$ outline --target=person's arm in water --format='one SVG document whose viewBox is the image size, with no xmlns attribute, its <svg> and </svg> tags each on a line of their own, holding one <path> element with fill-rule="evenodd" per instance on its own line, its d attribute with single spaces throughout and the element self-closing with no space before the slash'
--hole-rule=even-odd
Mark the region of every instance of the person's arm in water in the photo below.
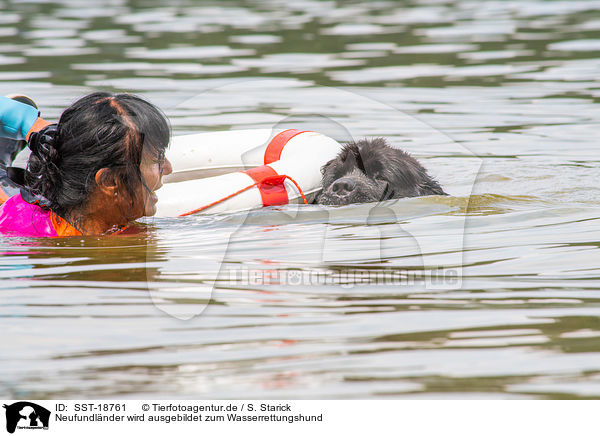
<svg viewBox="0 0 600 436">
<path fill-rule="evenodd" d="M 0 137 L 3 137 L 18 140 L 27 139 L 32 132 L 37 131 L 51 123 L 40 118 L 38 109 L 28 105 L 0 95 Z"/>
</svg>

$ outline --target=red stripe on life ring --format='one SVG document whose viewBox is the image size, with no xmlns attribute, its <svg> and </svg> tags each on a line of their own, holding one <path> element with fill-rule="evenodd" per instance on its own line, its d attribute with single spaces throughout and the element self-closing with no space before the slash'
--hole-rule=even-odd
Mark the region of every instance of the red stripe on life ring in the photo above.
<svg viewBox="0 0 600 436">
<path fill-rule="evenodd" d="M 278 176 L 277 172 L 272 168 L 266 165 L 253 168 L 242 172 L 250 176 L 257 184 L 263 203 L 263 207 L 277 205 L 289 204 L 289 199 L 287 191 L 283 183 L 285 179 L 283 177 L 280 182 L 275 183 L 274 180 L 275 180 L 274 176 Z M 263 183 L 264 179 L 270 179 L 270 180 Z"/>
<path fill-rule="evenodd" d="M 280 160 L 281 154 L 285 145 L 295 136 L 306 131 L 302 131 L 295 129 L 289 129 L 281 132 L 274 137 L 273 138 L 268 145 L 265 151 L 264 158 L 264 164 L 266 165 L 274 162 Z"/>
</svg>

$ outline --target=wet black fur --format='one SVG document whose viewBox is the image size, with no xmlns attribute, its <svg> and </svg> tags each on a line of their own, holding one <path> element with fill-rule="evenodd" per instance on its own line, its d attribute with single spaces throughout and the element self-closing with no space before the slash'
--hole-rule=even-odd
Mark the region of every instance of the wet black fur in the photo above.
<svg viewBox="0 0 600 436">
<path fill-rule="evenodd" d="M 381 201 L 398 198 L 432 195 L 447 195 L 437 181 L 430 177 L 425 168 L 414 158 L 402 150 L 390 147 L 382 137 L 370 140 L 365 139 L 355 142 L 348 143 L 335 158 L 324 165 L 321 170 L 323 175 L 323 189 L 320 195 L 314 201 L 319 204 L 330 205 L 341 205 Z"/>
</svg>

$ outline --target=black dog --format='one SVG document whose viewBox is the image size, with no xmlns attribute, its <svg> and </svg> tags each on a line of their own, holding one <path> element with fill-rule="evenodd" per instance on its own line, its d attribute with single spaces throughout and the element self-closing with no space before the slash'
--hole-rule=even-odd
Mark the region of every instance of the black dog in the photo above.
<svg viewBox="0 0 600 436">
<path fill-rule="evenodd" d="M 390 147 L 382 137 L 371 140 L 366 139 L 346 144 L 336 158 L 327 163 L 322 167 L 323 181 L 323 188 L 321 193 L 316 199 L 316 203 L 326 205 L 345 205 L 353 203 L 360 203 L 381 201 L 397 198 L 431 195 L 447 195 L 437 181 L 430 177 L 424 167 L 415 159 L 404 151 Z"/>
</svg>

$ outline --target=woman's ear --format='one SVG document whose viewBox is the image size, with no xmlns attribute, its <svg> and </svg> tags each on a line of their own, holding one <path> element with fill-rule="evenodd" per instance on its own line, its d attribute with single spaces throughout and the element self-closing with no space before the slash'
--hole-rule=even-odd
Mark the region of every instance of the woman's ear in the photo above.
<svg viewBox="0 0 600 436">
<path fill-rule="evenodd" d="M 106 195 L 111 197 L 115 197 L 118 193 L 118 180 L 115 174 L 108 168 L 102 168 L 96 172 L 95 181 L 99 191 Z"/>
</svg>

